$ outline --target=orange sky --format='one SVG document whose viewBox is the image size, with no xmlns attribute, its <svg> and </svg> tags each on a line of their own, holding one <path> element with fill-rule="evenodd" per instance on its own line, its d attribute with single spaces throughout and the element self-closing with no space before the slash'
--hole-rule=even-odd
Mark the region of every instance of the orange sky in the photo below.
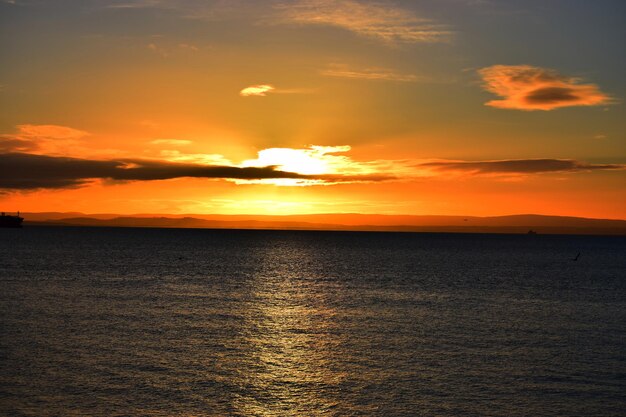
<svg viewBox="0 0 626 417">
<path fill-rule="evenodd" d="M 530 213 L 626 219 L 626 121 L 624 105 L 626 57 L 623 46 L 624 4 L 618 1 L 592 2 L 572 6 L 565 1 L 545 2 L 396 1 L 312 0 L 241 2 L 113 0 L 57 2 L 0 1 L 0 60 L 0 104 L 0 205 L 4 211 L 79 211 L 87 213 L 144 213 L 297 214 L 334 212 L 403 214 L 496 215 Z"/>
</svg>

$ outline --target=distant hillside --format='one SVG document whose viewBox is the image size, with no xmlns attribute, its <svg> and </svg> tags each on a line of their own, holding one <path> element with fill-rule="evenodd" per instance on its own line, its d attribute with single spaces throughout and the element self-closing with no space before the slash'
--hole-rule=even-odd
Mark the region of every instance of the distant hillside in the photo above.
<svg viewBox="0 0 626 417">
<path fill-rule="evenodd" d="M 392 231 L 417 232 L 495 233 L 527 233 L 530 229 L 541 234 L 599 234 L 626 235 L 626 220 L 594 219 L 574 217 L 533 215 L 517 215 L 490 217 L 452 216 L 430 216 L 346 214 L 327 214 L 280 216 L 260 215 L 165 215 L 143 214 L 128 216 L 121 216 L 113 214 L 101 214 L 85 215 L 81 213 L 23 213 L 26 225 L 124 227 L 254 229 L 319 230 Z"/>
</svg>

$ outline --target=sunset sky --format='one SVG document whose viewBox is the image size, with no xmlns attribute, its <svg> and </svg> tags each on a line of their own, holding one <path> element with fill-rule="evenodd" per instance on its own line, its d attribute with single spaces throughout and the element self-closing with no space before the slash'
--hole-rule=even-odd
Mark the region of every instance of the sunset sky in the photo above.
<svg viewBox="0 0 626 417">
<path fill-rule="evenodd" d="M 0 208 L 4 211 L 79 211 L 87 213 L 184 213 L 259 214 L 350 213 L 476 215 L 498 215 L 530 213 L 626 219 L 626 0 L 415 0 L 411 1 L 317 0 L 0 0 Z"/>
</svg>

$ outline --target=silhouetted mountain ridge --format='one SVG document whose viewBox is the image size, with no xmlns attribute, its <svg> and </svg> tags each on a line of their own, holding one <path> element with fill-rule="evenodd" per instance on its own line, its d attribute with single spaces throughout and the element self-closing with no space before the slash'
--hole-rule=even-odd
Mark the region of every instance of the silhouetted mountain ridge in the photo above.
<svg viewBox="0 0 626 417">
<path fill-rule="evenodd" d="M 102 214 L 62 213 L 50 212 L 48 213 L 23 213 L 26 225 L 123 227 L 186 228 L 253 229 L 318 230 L 391 231 L 420 232 L 512 233 L 526 233 L 530 230 L 542 233 L 589 234 L 603 234 L 626 235 L 626 220 L 585 218 L 577 217 L 528 214 L 489 217 L 459 216 L 379 215 L 340 213 L 301 215 L 176 215 L 142 214 L 123 216 L 112 214 Z"/>
</svg>

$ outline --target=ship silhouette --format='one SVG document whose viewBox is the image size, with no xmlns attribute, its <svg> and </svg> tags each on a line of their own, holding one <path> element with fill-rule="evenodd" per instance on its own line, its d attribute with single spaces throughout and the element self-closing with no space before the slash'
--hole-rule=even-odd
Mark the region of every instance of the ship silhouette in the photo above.
<svg viewBox="0 0 626 417">
<path fill-rule="evenodd" d="M 24 218 L 20 217 L 19 213 L 18 211 L 16 216 L 4 214 L 6 212 L 2 212 L 0 216 L 0 227 L 17 228 L 18 228 L 22 227 L 22 223 L 24 219 Z"/>
</svg>

